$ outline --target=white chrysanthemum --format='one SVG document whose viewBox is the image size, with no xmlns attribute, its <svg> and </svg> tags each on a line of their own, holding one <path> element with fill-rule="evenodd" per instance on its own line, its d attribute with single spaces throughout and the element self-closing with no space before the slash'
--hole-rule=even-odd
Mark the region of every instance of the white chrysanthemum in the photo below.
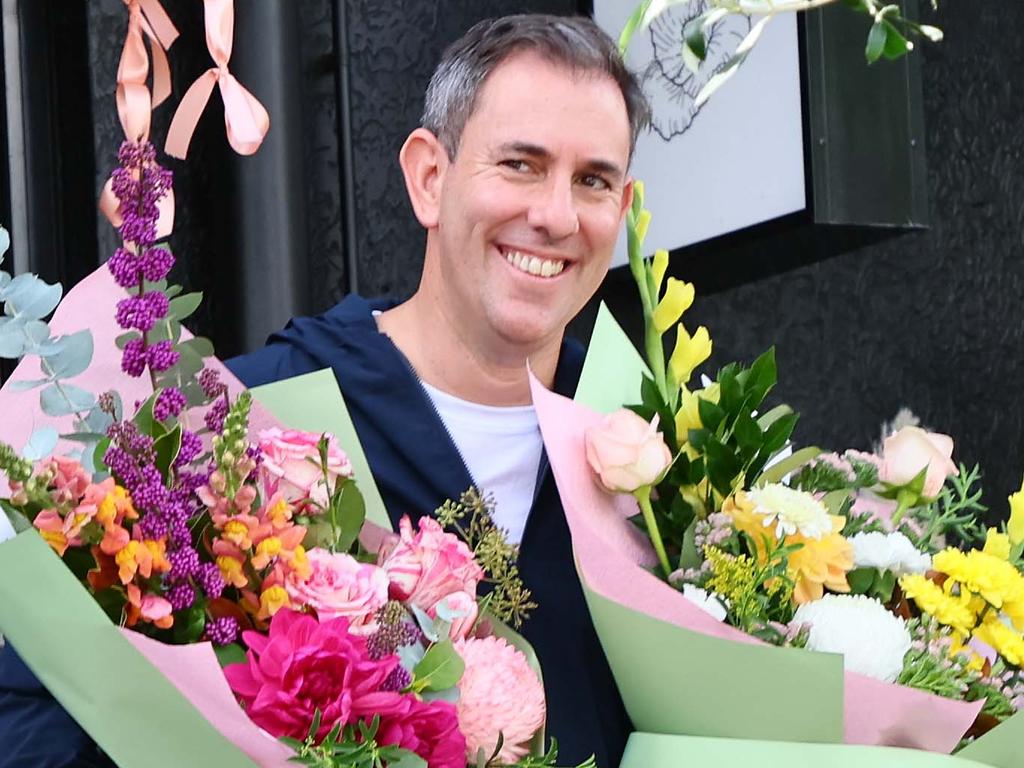
<svg viewBox="0 0 1024 768">
<path fill-rule="evenodd" d="M 918 550 L 906 535 L 899 531 L 891 533 L 875 532 L 858 533 L 848 539 L 854 549 L 855 568 L 876 568 L 880 570 L 893 572 L 897 576 L 912 574 L 923 574 L 931 568 L 931 556 Z"/>
<path fill-rule="evenodd" d="M 810 629 L 806 647 L 812 650 L 843 654 L 845 670 L 888 682 L 894 682 L 902 670 L 904 657 L 911 646 L 911 637 L 904 620 L 890 613 L 878 600 L 861 595 L 839 595 L 829 594 L 818 600 L 803 604 L 796 611 L 793 623 L 809 625 Z"/>
<path fill-rule="evenodd" d="M 746 491 L 746 497 L 755 504 L 754 513 L 764 516 L 764 527 L 775 525 L 776 538 L 781 538 L 798 533 L 804 537 L 818 539 L 832 533 L 832 521 L 824 504 L 808 493 L 792 489 L 780 483 L 776 483 Z"/>
<path fill-rule="evenodd" d="M 704 589 L 691 584 L 685 584 L 682 591 L 683 597 L 707 613 L 720 622 L 725 620 L 727 611 L 720 598 L 716 595 L 709 593 Z"/>
</svg>

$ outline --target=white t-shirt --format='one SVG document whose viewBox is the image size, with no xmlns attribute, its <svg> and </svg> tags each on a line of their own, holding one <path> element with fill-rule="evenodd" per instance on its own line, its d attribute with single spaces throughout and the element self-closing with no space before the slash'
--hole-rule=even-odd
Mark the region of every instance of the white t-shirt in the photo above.
<svg viewBox="0 0 1024 768">
<path fill-rule="evenodd" d="M 494 518 L 497 525 L 507 532 L 509 542 L 520 543 L 533 499 L 543 446 L 538 420 L 533 406 L 496 407 L 471 402 L 455 397 L 421 381 L 465 462 L 476 487 L 483 492 L 494 496 L 495 504 Z"/>
</svg>

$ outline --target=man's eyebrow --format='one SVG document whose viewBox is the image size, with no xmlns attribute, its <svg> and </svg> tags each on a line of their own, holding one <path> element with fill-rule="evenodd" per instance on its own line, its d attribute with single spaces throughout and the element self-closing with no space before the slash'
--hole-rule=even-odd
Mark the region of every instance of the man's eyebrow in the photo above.
<svg viewBox="0 0 1024 768">
<path fill-rule="evenodd" d="M 515 153 L 548 161 L 552 157 L 551 152 L 542 146 L 527 142 L 515 141 L 505 143 L 499 146 L 499 151 Z M 586 160 L 584 166 L 588 171 L 612 176 L 618 179 L 623 178 L 625 174 L 622 168 L 614 162 L 597 158 Z"/>
</svg>

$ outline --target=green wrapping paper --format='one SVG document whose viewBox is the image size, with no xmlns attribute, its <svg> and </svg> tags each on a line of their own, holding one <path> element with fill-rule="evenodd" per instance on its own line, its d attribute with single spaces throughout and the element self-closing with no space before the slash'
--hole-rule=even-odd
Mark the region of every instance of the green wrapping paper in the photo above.
<svg viewBox="0 0 1024 768">
<path fill-rule="evenodd" d="M 61 560 L 33 529 L 0 544 L 0 631 L 56 699 L 120 767 L 177 768 L 184 766 L 217 766 L 221 768 L 252 768 L 255 764 L 213 728 L 187 700 L 119 631 Z"/>
</svg>

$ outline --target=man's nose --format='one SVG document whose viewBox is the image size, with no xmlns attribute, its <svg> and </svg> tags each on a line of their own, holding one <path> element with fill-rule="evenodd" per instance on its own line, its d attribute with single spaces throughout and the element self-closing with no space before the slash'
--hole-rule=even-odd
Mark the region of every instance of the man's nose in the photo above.
<svg viewBox="0 0 1024 768">
<path fill-rule="evenodd" d="M 537 193 L 528 210 L 527 221 L 533 227 L 544 231 L 549 239 L 557 241 L 570 236 L 579 231 L 579 215 L 573 193 L 572 179 L 551 177 Z"/>
</svg>

